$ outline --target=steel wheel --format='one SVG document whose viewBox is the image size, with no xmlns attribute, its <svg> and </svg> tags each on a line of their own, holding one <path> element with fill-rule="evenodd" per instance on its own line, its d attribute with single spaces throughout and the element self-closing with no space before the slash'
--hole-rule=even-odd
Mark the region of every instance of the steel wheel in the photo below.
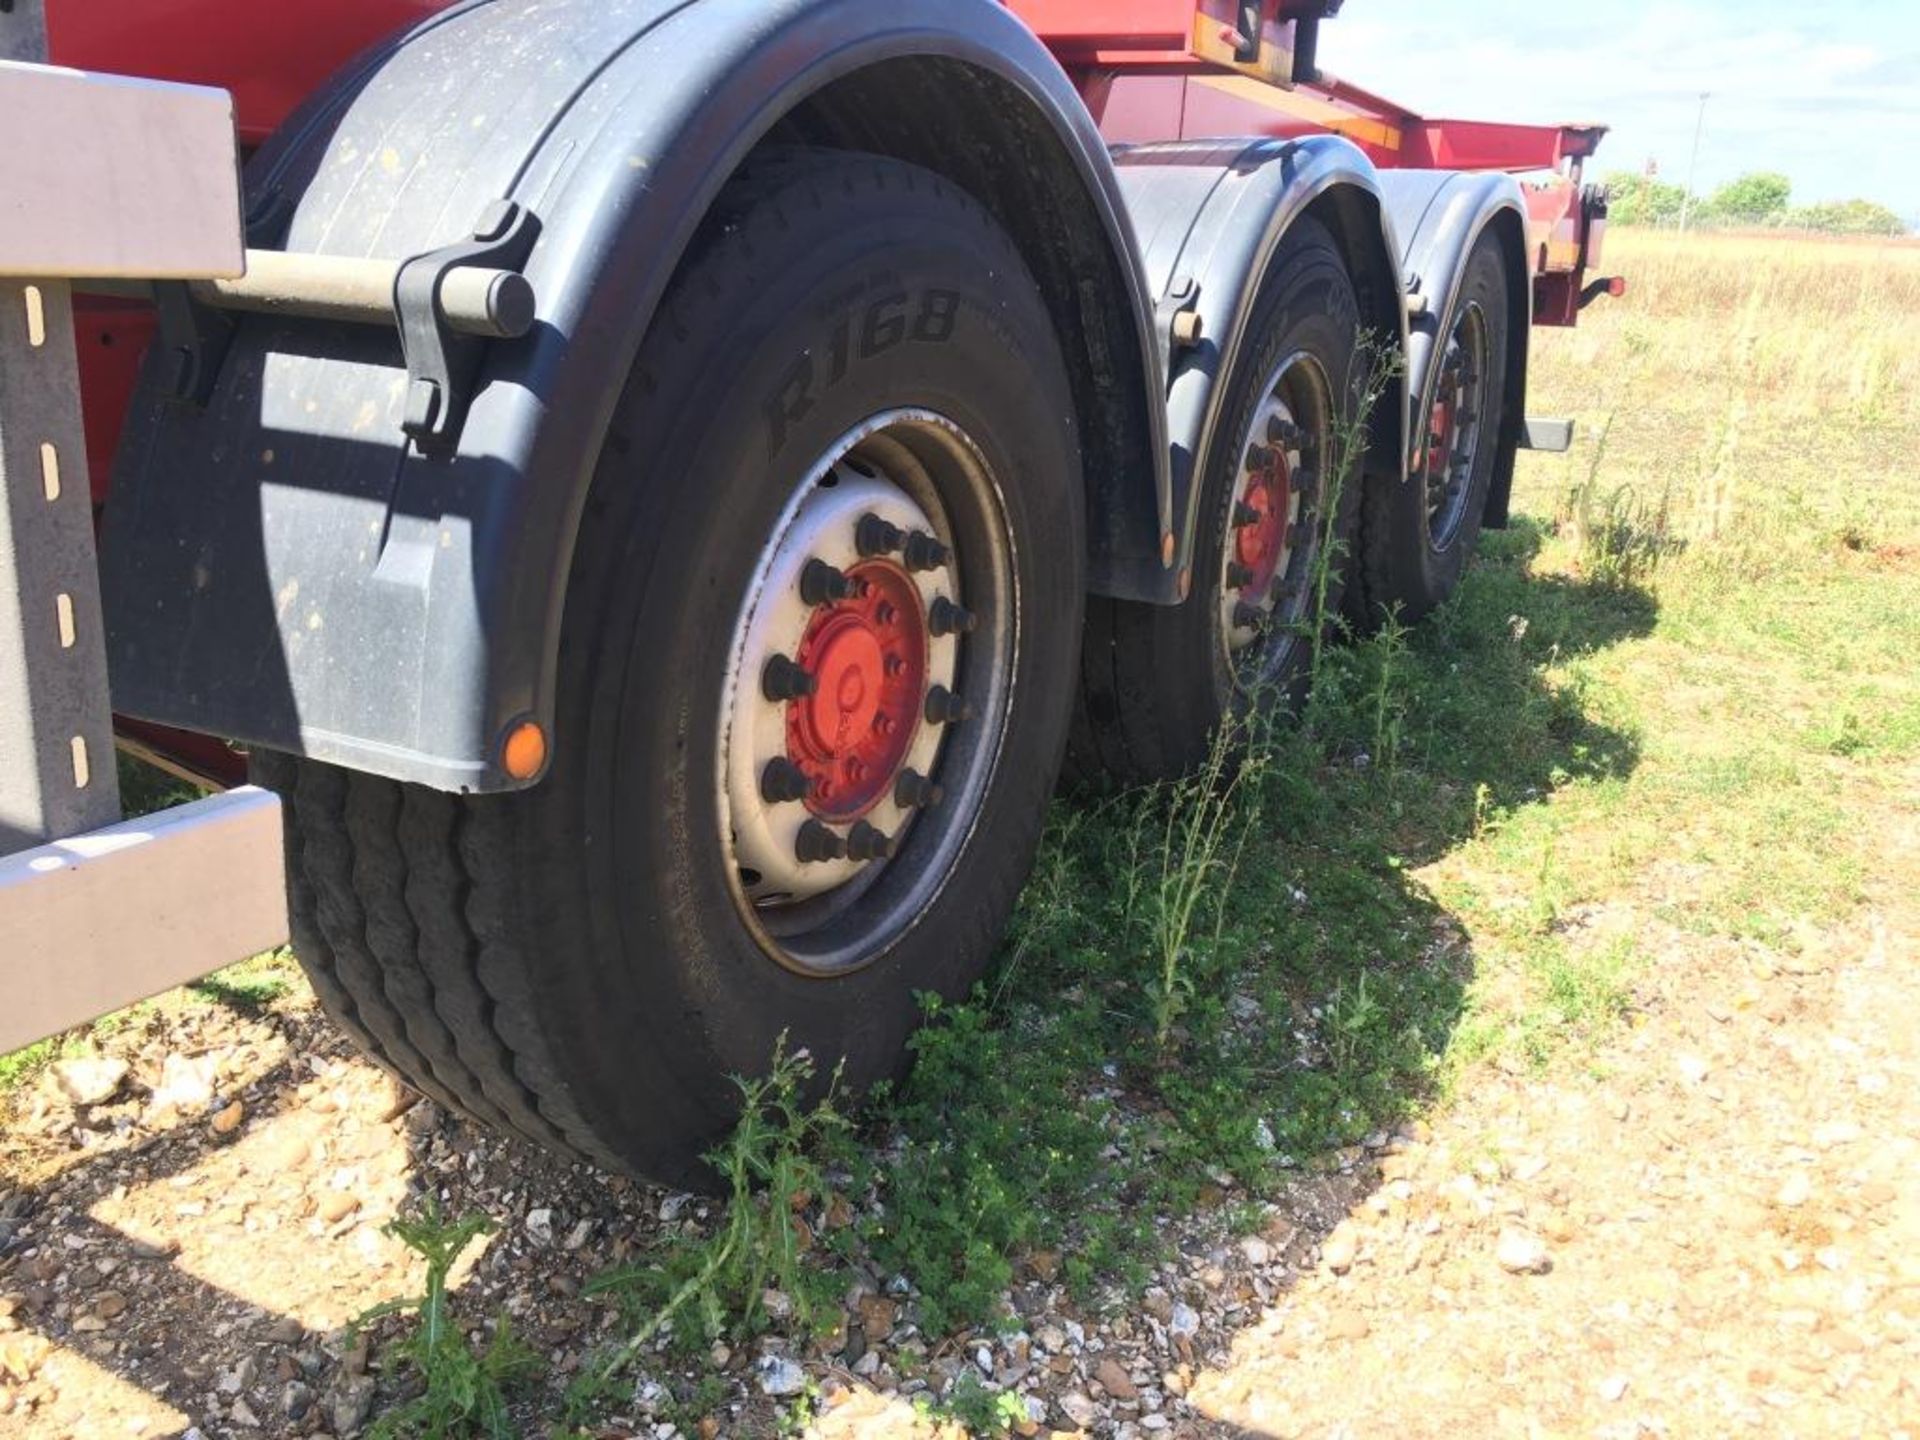
<svg viewBox="0 0 1920 1440">
<path fill-rule="evenodd" d="M 1320 361 L 1303 351 L 1285 356 L 1269 377 L 1241 444 L 1242 468 L 1224 539 L 1219 588 L 1220 634 L 1238 684 L 1251 687 L 1284 673 L 1311 624 L 1325 487 L 1324 460 L 1331 451 L 1332 390 Z"/>
<path fill-rule="evenodd" d="M 1357 302 L 1340 247 L 1317 219 L 1298 218 L 1283 236 L 1245 324 L 1245 340 L 1218 381 L 1223 405 L 1196 461 L 1191 593 L 1175 607 L 1109 599 L 1090 602 L 1079 706 L 1070 754 L 1073 776 L 1089 784 L 1148 781 L 1186 773 L 1205 763 L 1230 715 L 1296 712 L 1306 696 L 1316 627 L 1341 609 L 1359 491 L 1356 485 L 1334 486 L 1327 477 L 1335 437 L 1356 420 L 1352 378 L 1360 327 Z"/>
<path fill-rule="evenodd" d="M 777 1048 L 806 1049 L 849 1096 L 903 1072 L 924 996 L 964 997 L 990 964 L 1039 842 L 1069 717 L 1084 590 L 1083 487 L 1071 385 L 1046 304 L 1010 240 L 970 197 L 929 173 L 880 156 L 776 149 L 734 178 L 649 332 L 613 409 L 567 572 L 550 767 L 541 784 L 511 796 L 451 796 L 286 756 L 263 761 L 287 798 L 290 909 L 301 956 L 327 1005 L 368 1049 L 445 1104 L 573 1155 L 684 1186 L 714 1183 L 701 1159 L 738 1121 L 737 1076 L 763 1074 Z"/>
<path fill-rule="evenodd" d="M 1467 512 L 1487 417 L 1489 332 L 1487 316 L 1479 304 L 1470 300 L 1462 306 L 1442 356 L 1425 444 L 1416 468 L 1425 485 L 1428 541 L 1435 550 L 1447 549 L 1459 534 Z"/>
<path fill-rule="evenodd" d="M 1011 543 L 997 487 L 976 447 L 956 424 L 932 412 L 915 410 L 878 416 L 844 438 L 808 472 L 766 543 L 739 614 L 721 713 L 719 800 L 736 902 L 765 951 L 783 965 L 810 974 L 843 974 L 862 965 L 914 921 L 941 887 L 978 814 L 1007 725 L 1016 647 Z"/>
<path fill-rule="evenodd" d="M 1445 602 L 1459 584 L 1479 533 L 1503 455 L 1511 462 L 1509 425 L 1517 426 L 1517 396 L 1509 391 L 1511 324 L 1525 325 L 1524 314 L 1510 310 L 1522 292 L 1501 236 L 1490 227 L 1475 241 L 1447 310 L 1447 329 L 1436 336 L 1431 368 L 1414 398 L 1406 484 L 1378 475 L 1363 488 L 1350 621 L 1363 634 L 1392 616 L 1410 624 Z"/>
</svg>

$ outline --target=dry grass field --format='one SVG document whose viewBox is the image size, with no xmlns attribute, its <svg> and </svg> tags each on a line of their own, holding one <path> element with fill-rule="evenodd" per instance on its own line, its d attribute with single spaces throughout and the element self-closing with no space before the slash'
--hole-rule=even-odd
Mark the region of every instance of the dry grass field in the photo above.
<svg viewBox="0 0 1920 1440">
<path fill-rule="evenodd" d="M 1920 530 L 1920 345 L 1920 243 L 1615 231 L 1609 238 L 1608 267 L 1628 276 L 1632 289 L 1623 303 L 1593 305 L 1572 334 L 1537 333 L 1532 405 L 1537 412 L 1578 414 L 1590 443 L 1574 461 L 1607 493 L 1629 484 L 1642 514 L 1667 507 L 1676 538 L 1711 541 L 1744 556 L 1829 536 L 1851 525 L 1885 543 L 1911 541 Z M 1525 470 L 1533 512 L 1547 518 L 1560 512 L 1550 491 L 1568 480 L 1556 462 L 1534 462 Z M 1590 447 L 1604 435 L 1604 455 Z"/>
<path fill-rule="evenodd" d="M 1429 621 L 1332 651 L 1304 716 L 1256 745 L 1237 778 L 1096 800 L 1064 798 L 992 983 L 933 1018 L 910 1081 L 845 1123 L 769 1088 L 720 1165 L 740 1183 L 730 1204 L 665 1195 L 550 1162 L 394 1092 L 328 1027 L 287 958 L 268 958 L 0 1064 L 0 1436 L 410 1436 L 914 1436 L 1061 1432 L 1126 1440 L 1320 1436 L 1920 1436 L 1920 484 L 1920 246 L 1613 233 L 1608 261 L 1632 286 L 1569 332 L 1535 332 L 1531 410 L 1580 420 L 1570 455 L 1522 457 L 1512 528 L 1488 537 L 1457 598 Z M 61 1061 L 126 1063 L 85 1103 L 58 1084 Z M 353 1332 L 346 1319 L 403 1295 L 420 1299 Z"/>
</svg>

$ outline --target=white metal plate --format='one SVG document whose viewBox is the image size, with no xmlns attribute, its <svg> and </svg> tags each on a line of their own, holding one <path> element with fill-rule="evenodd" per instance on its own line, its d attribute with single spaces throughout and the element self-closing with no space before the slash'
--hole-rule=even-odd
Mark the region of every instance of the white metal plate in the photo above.
<svg viewBox="0 0 1920 1440">
<path fill-rule="evenodd" d="M 90 73 L 57 67 L 0 60 L 0 274 L 21 277 L 215 278 L 240 276 L 245 268 L 234 110 L 230 95 L 220 89 Z"/>
<path fill-rule="evenodd" d="M 245 787 L 0 859 L 0 1037 L 1 1054 L 284 943 L 287 929 L 279 799 L 268 791 Z"/>
<path fill-rule="evenodd" d="M 1570 418 L 1554 418 L 1525 416 L 1521 448 L 1554 453 L 1563 453 L 1571 449 L 1576 422 Z"/>
</svg>

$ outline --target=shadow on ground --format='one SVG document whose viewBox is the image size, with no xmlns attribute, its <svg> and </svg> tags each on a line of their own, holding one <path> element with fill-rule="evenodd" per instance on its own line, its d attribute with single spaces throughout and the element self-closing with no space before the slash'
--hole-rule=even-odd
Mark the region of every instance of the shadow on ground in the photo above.
<svg viewBox="0 0 1920 1440">
<path fill-rule="evenodd" d="M 1206 1364 L 1315 1258 L 1322 1237 L 1378 1184 L 1377 1159 L 1431 1095 L 1441 1059 L 1462 1020 L 1478 963 L 1465 928 L 1413 873 L 1566 786 L 1626 777 L 1639 760 L 1636 738 L 1601 714 L 1570 664 L 1652 629 L 1651 596 L 1532 569 L 1545 532 L 1524 522 L 1494 537 L 1453 603 L 1407 634 L 1376 638 L 1333 655 L 1304 723 L 1255 747 L 1260 760 L 1236 793 L 1224 777 L 1146 794 L 1062 800 L 994 981 L 969 1005 L 947 1009 L 919 1042 L 919 1064 L 872 1139 L 887 1168 L 874 1181 L 890 1222 L 871 1242 L 884 1269 L 914 1276 L 931 1333 L 967 1327 L 988 1335 L 1003 1294 L 1030 1328 L 1062 1304 L 1085 1316 L 1115 1298 L 1101 1276 L 1131 1281 L 1117 1320 L 1144 1394 L 1171 1363 Z M 1182 1345 L 1153 1310 L 1204 1300 L 1203 1327 Z"/>
<path fill-rule="evenodd" d="M 1651 630 L 1652 597 L 1532 570 L 1543 532 L 1526 522 L 1493 536 L 1454 602 L 1401 638 L 1378 638 L 1335 654 L 1305 727 L 1278 734 L 1244 790 L 1215 814 L 1220 786 L 1061 803 L 994 980 L 970 1004 L 946 1008 L 919 1040 L 916 1072 L 874 1108 L 863 1146 L 832 1173 L 856 1214 L 832 1250 L 857 1290 L 911 1277 L 918 1296 L 878 1335 L 859 1312 L 806 1356 L 840 1381 L 884 1388 L 917 1371 L 939 1392 L 990 1348 L 994 1384 L 1028 1385 L 1061 1425 L 1067 1396 L 1086 1397 L 1117 1423 L 1173 1398 L 1163 1377 L 1223 1363 L 1231 1340 L 1315 1263 L 1326 1234 L 1373 1193 L 1398 1128 L 1413 1125 L 1464 1010 L 1477 962 L 1465 928 L 1411 873 L 1563 786 L 1629 775 L 1638 747 L 1557 667 Z M 243 1433 L 247 1413 L 269 1434 L 345 1433 L 404 1390 L 337 1332 L 353 1312 L 407 1291 L 416 1274 L 379 1224 L 429 1194 L 451 1213 L 480 1209 L 501 1227 L 461 1296 L 467 1323 L 504 1309 L 549 1362 L 555 1385 L 617 1318 L 585 1282 L 705 1216 L 705 1209 L 479 1134 L 423 1102 L 401 1109 L 313 1012 L 245 1014 L 232 1024 L 278 1035 L 278 1051 L 221 1085 L 247 1112 L 231 1136 L 200 1120 L 149 1133 L 110 1114 L 72 1117 L 87 1145 L 4 1198 L 0 1278 L 11 1333 L 0 1333 L 8 1423 L 48 1435 L 104 1433 L 101 1416 L 148 1410 L 148 1435 Z M 1055 1371 L 1037 1352 L 1018 1362 L 995 1315 L 1009 1299 L 1028 1337 L 1070 1320 L 1102 1335 L 1141 1383 L 1130 1402 L 1091 1383 L 1093 1355 Z M 771 1413 L 748 1380 L 744 1345 L 724 1372 L 740 1410 L 722 1433 L 759 1436 Z M 1265 1435 L 1188 1415 L 1174 1422 L 1173 1436 Z M 675 1395 L 699 1393 L 697 1362 L 661 1379 Z M 46 1367 L 62 1355 L 82 1364 L 50 1393 Z M 210 1021 L 205 1046 L 238 1043 Z M 1176 1302 L 1197 1320 L 1171 1326 Z"/>
</svg>

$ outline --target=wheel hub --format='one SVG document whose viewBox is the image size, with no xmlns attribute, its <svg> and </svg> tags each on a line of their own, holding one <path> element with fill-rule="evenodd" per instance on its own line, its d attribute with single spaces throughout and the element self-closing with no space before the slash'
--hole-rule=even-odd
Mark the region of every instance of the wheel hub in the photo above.
<svg viewBox="0 0 1920 1440">
<path fill-rule="evenodd" d="M 1487 393 L 1485 375 L 1489 356 L 1486 321 L 1477 304 L 1462 308 L 1441 358 L 1424 451 L 1415 471 L 1425 485 L 1429 542 L 1436 548 L 1445 548 L 1459 531 L 1465 512 L 1484 424 Z"/>
<path fill-rule="evenodd" d="M 1277 375 L 1266 401 L 1256 412 L 1242 451 L 1243 474 L 1230 517 L 1219 600 L 1223 629 L 1230 653 L 1237 653 L 1257 644 L 1273 624 L 1297 608 L 1295 565 L 1296 540 L 1306 511 L 1305 455 L 1316 439 L 1302 428 L 1287 401 L 1277 391 L 1281 376 Z"/>
<path fill-rule="evenodd" d="M 1430 484 L 1436 481 L 1444 482 L 1456 441 L 1455 407 L 1450 399 L 1443 398 L 1436 401 L 1431 412 L 1429 431 L 1429 443 L 1426 458 L 1426 474 Z"/>
<path fill-rule="evenodd" d="M 794 658 L 817 682 L 814 694 L 787 707 L 786 754 L 810 782 L 805 806 L 822 819 L 850 821 L 869 812 L 896 780 L 918 731 L 927 683 L 928 637 L 924 602 L 910 574 L 892 561 L 873 560 L 847 570 L 853 594 L 816 610 Z"/>
<path fill-rule="evenodd" d="M 929 717 L 929 696 L 953 691 L 961 635 L 929 618 L 959 606 L 958 570 L 934 520 L 907 492 L 862 463 L 842 457 L 806 488 L 764 552 L 742 622 L 729 688 L 723 768 L 733 858 L 746 899 L 755 906 L 801 901 L 826 893 L 885 864 L 927 800 L 950 727 Z M 920 784 L 901 784 L 911 771 Z"/>
<path fill-rule="evenodd" d="M 1262 594 L 1268 593 L 1289 547 L 1289 512 L 1293 501 L 1289 454 L 1275 447 L 1269 450 L 1264 464 L 1250 472 L 1240 498 L 1249 518 L 1235 532 L 1234 545 L 1236 556 L 1249 573 L 1245 590 Z"/>
</svg>

